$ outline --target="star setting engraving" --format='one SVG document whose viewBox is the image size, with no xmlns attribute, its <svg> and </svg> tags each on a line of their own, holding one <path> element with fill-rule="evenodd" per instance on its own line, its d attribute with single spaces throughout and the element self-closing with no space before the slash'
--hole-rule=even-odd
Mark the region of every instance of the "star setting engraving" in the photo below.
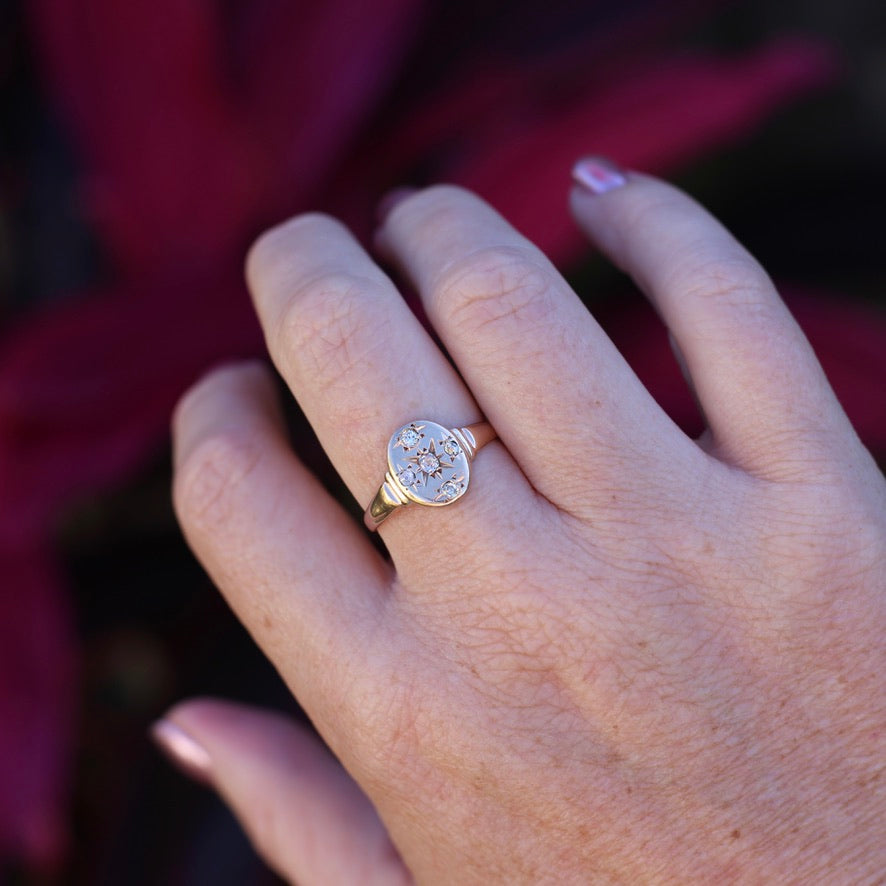
<svg viewBox="0 0 886 886">
<path fill-rule="evenodd" d="M 451 501 L 457 497 L 463 492 L 465 485 L 463 476 L 453 475 L 453 477 L 442 484 L 434 500 L 440 502 L 447 502 Z"/>
<path fill-rule="evenodd" d="M 423 486 L 427 486 L 429 478 L 438 479 L 443 479 L 443 469 L 450 469 L 455 467 L 450 461 L 444 461 L 445 455 L 442 451 L 438 452 L 436 448 L 437 441 L 432 439 L 426 448 L 418 450 L 417 454 L 409 457 L 407 461 L 415 466 L 419 470 L 415 471 L 418 480 L 423 480 Z"/>
</svg>

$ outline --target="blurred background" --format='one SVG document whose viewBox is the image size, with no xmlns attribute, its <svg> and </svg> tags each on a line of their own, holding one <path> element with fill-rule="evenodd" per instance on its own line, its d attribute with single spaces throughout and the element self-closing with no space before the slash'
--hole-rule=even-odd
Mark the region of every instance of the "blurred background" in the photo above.
<svg viewBox="0 0 886 886">
<path fill-rule="evenodd" d="M 299 711 L 182 543 L 169 504 L 168 416 L 177 397 L 202 371 L 220 360 L 263 353 L 242 280 L 242 255 L 261 228 L 297 211 L 320 209 L 340 215 L 366 241 L 378 198 L 392 186 L 448 180 L 473 187 L 554 257 L 665 408 L 691 433 L 700 427 L 659 324 L 629 283 L 595 257 L 573 229 L 565 208 L 570 168 L 577 156 L 590 151 L 677 180 L 721 217 L 769 268 L 816 348 L 858 432 L 882 462 L 886 452 L 886 245 L 882 215 L 886 194 L 886 6 L 860 0 L 806 0 L 731 2 L 487 0 L 314 0 L 0 0 L 0 882 L 15 884 L 275 884 L 218 800 L 171 770 L 147 742 L 146 729 L 167 706 L 186 694 L 216 694 Z M 294 406 L 289 408 L 294 446 L 348 507 L 355 509 Z"/>
</svg>

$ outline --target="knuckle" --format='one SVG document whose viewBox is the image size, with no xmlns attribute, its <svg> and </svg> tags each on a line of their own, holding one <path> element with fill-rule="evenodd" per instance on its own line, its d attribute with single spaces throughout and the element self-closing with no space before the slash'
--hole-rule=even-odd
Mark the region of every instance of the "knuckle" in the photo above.
<svg viewBox="0 0 886 886">
<path fill-rule="evenodd" d="M 370 711 L 364 725 L 364 739 L 358 747 L 352 747 L 352 764 L 361 781 L 370 792 L 390 794 L 398 785 L 424 783 L 434 778 L 425 756 L 425 750 L 439 743 L 444 727 L 441 720 L 433 724 L 426 709 L 410 707 L 401 702 Z"/>
<path fill-rule="evenodd" d="M 435 731 L 429 726 L 431 719 L 427 701 L 411 671 L 405 671 L 393 679 L 384 699 L 380 698 L 363 712 L 366 734 L 372 736 L 373 742 L 367 753 L 364 761 L 367 771 L 383 781 L 396 771 L 405 772 L 414 769 L 419 752 L 431 732 Z"/>
<path fill-rule="evenodd" d="M 217 433 L 200 442 L 176 473 L 173 485 L 173 498 L 175 509 L 184 528 L 194 530 L 215 532 L 225 529 L 237 512 L 243 484 L 259 463 L 262 452 L 257 440 L 240 429 Z"/>
<path fill-rule="evenodd" d="M 808 591 L 833 587 L 849 576 L 878 573 L 886 560 L 886 544 L 876 520 L 866 513 L 865 506 L 837 484 L 825 485 L 819 483 L 811 490 L 780 509 L 781 523 L 785 529 L 775 537 L 766 537 L 767 548 L 775 551 L 780 573 L 789 576 L 791 585 Z"/>
<path fill-rule="evenodd" d="M 765 309 L 773 300 L 774 286 L 765 271 L 749 256 L 742 252 L 734 254 L 688 261 L 677 266 L 678 285 L 687 298 L 720 302 L 729 307 Z"/>
<path fill-rule="evenodd" d="M 283 309 L 277 327 L 280 340 L 278 351 L 296 370 L 307 371 L 314 385 L 321 390 L 328 389 L 365 364 L 374 351 L 382 347 L 384 339 L 378 327 L 380 312 L 374 312 L 368 307 L 380 290 L 378 282 L 341 272 L 333 271 L 324 273 L 297 287 Z"/>
<path fill-rule="evenodd" d="M 517 326 L 522 329 L 543 324 L 549 317 L 554 307 L 553 293 L 555 288 L 555 275 L 541 260 L 522 248 L 497 247 L 479 250 L 455 262 L 443 273 L 436 288 L 435 299 L 441 311 L 453 327 L 468 333 L 492 326 Z"/>
</svg>

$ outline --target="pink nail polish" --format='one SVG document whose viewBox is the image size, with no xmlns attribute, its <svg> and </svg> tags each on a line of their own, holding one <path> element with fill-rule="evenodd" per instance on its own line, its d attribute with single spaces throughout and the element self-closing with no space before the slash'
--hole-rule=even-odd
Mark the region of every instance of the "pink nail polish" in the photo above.
<svg viewBox="0 0 886 886">
<path fill-rule="evenodd" d="M 151 726 L 151 737 L 172 763 L 187 776 L 205 785 L 212 785 L 212 766 L 211 759 L 204 747 L 177 725 L 169 720 L 161 719 Z"/>
<path fill-rule="evenodd" d="M 604 158 L 596 157 L 590 157 L 578 161 L 573 168 L 572 173 L 573 180 L 580 186 L 594 194 L 599 195 L 623 186 L 627 183 L 626 177 L 616 164 Z"/>
</svg>

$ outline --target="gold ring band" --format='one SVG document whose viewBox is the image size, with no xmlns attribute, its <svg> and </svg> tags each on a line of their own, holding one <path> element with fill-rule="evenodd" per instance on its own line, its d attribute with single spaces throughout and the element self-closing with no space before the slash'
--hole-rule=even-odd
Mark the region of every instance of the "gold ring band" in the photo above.
<svg viewBox="0 0 886 886">
<path fill-rule="evenodd" d="M 373 532 L 396 509 L 413 503 L 433 507 L 450 505 L 462 497 L 467 490 L 470 478 L 470 465 L 478 451 L 497 436 L 489 423 L 484 421 L 462 428 L 449 429 L 435 422 L 424 420 L 416 420 L 401 427 L 391 436 L 387 451 L 388 470 L 383 482 L 364 515 L 365 525 Z"/>
</svg>

